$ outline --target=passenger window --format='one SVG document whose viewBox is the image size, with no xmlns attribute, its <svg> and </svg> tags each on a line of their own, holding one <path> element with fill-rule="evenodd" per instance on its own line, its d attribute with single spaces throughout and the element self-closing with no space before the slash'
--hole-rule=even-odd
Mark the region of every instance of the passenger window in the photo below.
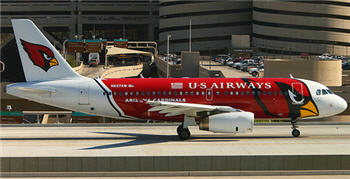
<svg viewBox="0 0 350 179">
<path fill-rule="evenodd" d="M 327 95 L 329 93 L 324 89 L 322 89 L 322 95 Z"/>
<path fill-rule="evenodd" d="M 245 93 L 248 95 L 251 93 L 248 91 Z"/>
<path fill-rule="evenodd" d="M 316 92 L 316 95 L 321 95 L 321 90 L 319 88 Z"/>
<path fill-rule="evenodd" d="M 194 92 L 192 91 L 190 93 L 192 97 L 194 94 Z"/>
<path fill-rule="evenodd" d="M 263 95 L 266 95 L 266 91 L 263 91 Z"/>
<path fill-rule="evenodd" d="M 277 92 L 275 90 L 274 93 L 275 97 L 277 94 Z"/>
<path fill-rule="evenodd" d="M 228 93 L 226 90 L 224 93 L 227 97 Z"/>
<path fill-rule="evenodd" d="M 181 95 L 182 97 L 183 93 L 182 90 L 181 92 L 180 90 L 179 95 Z"/>
<path fill-rule="evenodd" d="M 153 90 L 152 95 L 155 96 L 156 94 L 155 90 L 154 92 Z"/>
<path fill-rule="evenodd" d="M 114 96 L 117 96 L 117 92 L 114 92 Z"/>
<path fill-rule="evenodd" d="M 133 95 L 133 92 L 130 92 L 130 95 Z"/>
<path fill-rule="evenodd" d="M 252 91 L 252 95 L 255 95 L 257 93 L 254 91 Z"/>
<path fill-rule="evenodd" d="M 136 93 L 135 91 L 136 96 L 140 95 L 139 94 L 138 90 Z"/>
<path fill-rule="evenodd" d="M 185 91 L 185 95 L 188 95 L 188 91 Z"/>
<path fill-rule="evenodd" d="M 170 90 L 168 94 L 171 95 L 172 95 L 172 92 Z"/>
<path fill-rule="evenodd" d="M 202 93 L 203 97 L 205 94 L 205 92 L 203 90 Z"/>
<path fill-rule="evenodd" d="M 163 95 L 166 96 L 167 94 L 167 92 L 165 91 L 163 91 Z"/>
<path fill-rule="evenodd" d="M 119 92 L 119 96 L 122 96 L 123 94 L 123 92 Z"/>
<path fill-rule="evenodd" d="M 125 96 L 129 95 L 128 94 L 128 92 L 125 92 Z"/>
<path fill-rule="evenodd" d="M 230 93 L 231 96 L 234 94 L 232 90 Z"/>
<path fill-rule="evenodd" d="M 286 92 L 285 90 L 284 95 L 287 96 L 288 94 L 287 90 Z"/>
<path fill-rule="evenodd" d="M 160 96 L 161 94 L 160 90 L 159 92 L 158 90 L 157 95 Z"/>
<path fill-rule="evenodd" d="M 199 94 L 198 90 L 196 93 L 197 97 Z"/>
<path fill-rule="evenodd" d="M 174 95 L 177 95 L 177 91 L 176 92 L 175 90 Z"/>
<path fill-rule="evenodd" d="M 239 94 L 239 92 L 237 90 L 236 93 L 237 97 Z"/>
<path fill-rule="evenodd" d="M 218 95 L 220 95 L 220 92 L 218 91 L 215 93 Z"/>
<path fill-rule="evenodd" d="M 144 96 L 144 92 L 142 90 L 141 95 Z"/>
<path fill-rule="evenodd" d="M 261 91 L 258 91 L 257 94 L 259 97 L 261 93 Z"/>
<path fill-rule="evenodd" d="M 242 97 L 244 95 L 244 91 L 242 91 L 241 93 Z"/>
<path fill-rule="evenodd" d="M 279 95 L 283 95 L 283 92 L 281 91 L 280 90 Z"/>
<path fill-rule="evenodd" d="M 271 90 L 270 92 L 269 90 L 268 95 L 271 96 L 272 94 Z"/>
</svg>

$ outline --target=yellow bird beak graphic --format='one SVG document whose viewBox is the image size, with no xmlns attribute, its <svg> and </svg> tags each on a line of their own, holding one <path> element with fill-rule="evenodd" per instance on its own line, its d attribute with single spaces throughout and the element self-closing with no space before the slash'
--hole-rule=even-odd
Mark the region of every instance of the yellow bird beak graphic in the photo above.
<svg viewBox="0 0 350 179">
<path fill-rule="evenodd" d="M 58 65 L 58 61 L 54 58 L 52 59 L 51 59 L 49 63 L 50 67 Z"/>
<path fill-rule="evenodd" d="M 318 111 L 315 105 L 312 101 L 309 101 L 308 103 L 300 107 L 300 118 L 310 117 L 312 116 L 316 116 L 320 115 L 318 113 Z"/>
</svg>

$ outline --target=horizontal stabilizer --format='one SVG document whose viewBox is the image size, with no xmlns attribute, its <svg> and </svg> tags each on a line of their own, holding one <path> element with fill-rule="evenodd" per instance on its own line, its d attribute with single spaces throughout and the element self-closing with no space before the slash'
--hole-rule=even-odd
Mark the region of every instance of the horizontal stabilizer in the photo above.
<svg viewBox="0 0 350 179">
<path fill-rule="evenodd" d="M 15 87 L 13 88 L 24 92 L 35 93 L 41 94 L 46 93 L 57 93 L 57 90 L 51 88 L 51 89 L 34 88 L 23 87 Z"/>
</svg>

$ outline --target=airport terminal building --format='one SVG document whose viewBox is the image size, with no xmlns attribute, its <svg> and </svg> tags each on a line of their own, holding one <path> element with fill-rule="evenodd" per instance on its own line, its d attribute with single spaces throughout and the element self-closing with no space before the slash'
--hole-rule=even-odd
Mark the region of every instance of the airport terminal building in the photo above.
<svg viewBox="0 0 350 179">
<path fill-rule="evenodd" d="M 161 52 L 165 52 L 166 47 L 167 35 L 171 34 L 170 43 L 170 52 L 178 52 L 189 49 L 189 21 L 192 20 L 192 49 L 209 53 L 211 50 L 213 55 L 217 52 L 224 52 L 224 48 L 231 48 L 231 35 L 250 35 L 251 47 L 257 47 L 260 54 L 271 54 L 298 55 L 302 53 L 315 54 L 328 53 L 340 55 L 350 55 L 350 2 L 346 0 L 308 1 L 296 1 L 292 2 L 280 1 L 224 1 L 216 2 L 161 0 L 160 5 L 159 40 Z"/>
<path fill-rule="evenodd" d="M 188 50 L 191 38 L 191 50 L 200 52 L 207 55 L 215 55 L 219 53 L 223 53 L 232 47 L 232 35 L 250 35 L 250 47 L 255 47 L 263 54 L 299 55 L 300 53 L 319 54 L 326 52 L 339 55 L 350 55 L 350 2 L 346 0 L 308 1 L 273 1 L 267 3 L 263 1 L 204 1 L 148 0 L 124 1 L 126 0 L 114 1 L 65 0 L 61 1 L 38 0 L 30 1 L 12 0 L 10 1 L 4 0 L 1 4 L 1 48 L 5 47 L 13 38 L 10 18 L 28 18 L 34 21 L 57 48 L 62 49 L 63 40 L 71 38 L 87 39 L 103 37 L 108 39 L 123 38 L 131 40 L 149 40 L 158 42 L 160 55 L 166 53 L 168 36 L 170 44 L 169 49 L 171 53 L 179 53 L 184 50 Z M 191 24 L 191 36 L 190 33 L 190 20 Z"/>
<path fill-rule="evenodd" d="M 93 34 L 97 38 L 113 39 L 116 38 L 126 38 L 130 40 L 157 40 L 158 36 L 159 2 L 152 0 L 120 1 L 114 1 L 110 0 L 106 1 L 70 0 L 53 1 L 47 0 L 37 0 L 29 1 L 13 0 L 9 1 L 5 0 L 1 2 L 1 46 L 6 45 L 13 37 L 12 33 L 12 28 L 10 20 L 14 18 L 28 18 L 34 21 L 44 32 L 51 42 L 61 49 L 63 41 L 70 38 L 89 39 L 93 38 Z"/>
</svg>

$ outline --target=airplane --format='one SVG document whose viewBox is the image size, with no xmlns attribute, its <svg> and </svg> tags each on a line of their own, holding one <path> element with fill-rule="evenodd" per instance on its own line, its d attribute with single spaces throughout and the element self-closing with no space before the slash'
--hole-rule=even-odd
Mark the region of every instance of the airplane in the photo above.
<svg viewBox="0 0 350 179">
<path fill-rule="evenodd" d="M 319 83 L 309 80 L 293 78 L 151 78 L 93 79 L 82 76 L 75 72 L 61 55 L 39 30 L 31 20 L 23 19 L 13 19 L 12 23 L 26 82 L 10 84 L 6 86 L 6 92 L 11 95 L 49 105 L 74 111 L 113 118 L 123 117 L 141 119 L 146 119 L 175 122 L 181 122 L 177 129 L 178 137 L 183 140 L 189 139 L 191 135 L 188 126 L 193 123 L 198 123 L 199 129 L 219 133 L 237 133 L 252 132 L 255 118 L 279 119 L 284 118 L 289 118 L 292 126 L 292 136 L 297 137 L 301 134 L 297 127 L 297 122 L 301 119 L 313 119 L 331 116 L 341 113 L 348 107 L 346 101 L 333 93 L 330 89 Z"/>
</svg>

